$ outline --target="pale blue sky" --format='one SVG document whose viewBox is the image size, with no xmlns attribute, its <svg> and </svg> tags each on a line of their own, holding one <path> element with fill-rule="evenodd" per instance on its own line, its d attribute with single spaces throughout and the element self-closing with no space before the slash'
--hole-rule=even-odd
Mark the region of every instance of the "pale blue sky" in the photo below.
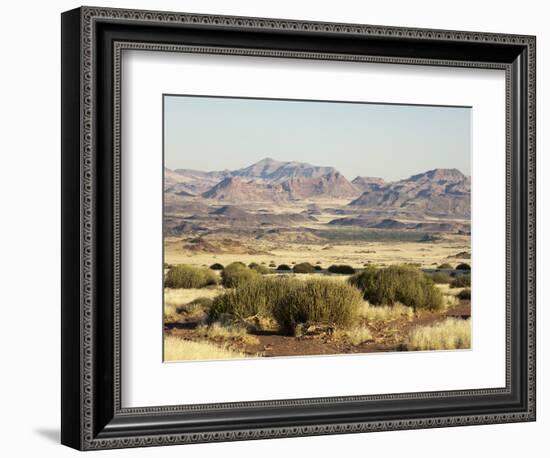
<svg viewBox="0 0 550 458">
<path fill-rule="evenodd" d="M 210 171 L 245 167 L 266 157 L 282 161 L 300 161 L 322 166 L 333 166 L 351 180 L 359 175 L 395 180 L 436 168 L 456 168 L 470 176 L 471 124 L 471 109 L 464 107 L 448 107 L 370 104 L 362 103 L 297 101 L 189 96 L 164 96 L 165 165 L 171 169 L 182 168 Z"/>
</svg>

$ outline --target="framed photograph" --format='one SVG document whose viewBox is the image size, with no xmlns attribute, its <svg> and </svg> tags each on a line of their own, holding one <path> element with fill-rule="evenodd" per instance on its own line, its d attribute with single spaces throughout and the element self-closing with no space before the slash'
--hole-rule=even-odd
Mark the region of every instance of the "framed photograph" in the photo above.
<svg viewBox="0 0 550 458">
<path fill-rule="evenodd" d="M 485 33 L 82 7 L 62 14 L 62 444 L 83 450 L 529 421 L 535 418 L 535 37 Z"/>
</svg>

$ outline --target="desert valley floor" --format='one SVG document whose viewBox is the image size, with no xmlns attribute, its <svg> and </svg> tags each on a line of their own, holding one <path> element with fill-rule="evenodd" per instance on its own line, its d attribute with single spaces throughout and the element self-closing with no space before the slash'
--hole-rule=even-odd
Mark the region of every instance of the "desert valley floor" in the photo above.
<svg viewBox="0 0 550 458">
<path fill-rule="evenodd" d="M 358 272 L 372 265 L 380 269 L 392 265 L 414 265 L 427 274 L 438 272 L 448 274 L 450 283 L 458 265 L 471 263 L 470 226 L 470 179 L 454 169 L 436 169 L 395 182 L 386 182 L 378 178 L 358 177 L 351 181 L 332 168 L 266 159 L 249 167 L 235 171 L 207 172 L 165 169 L 164 222 L 164 267 L 184 265 L 206 268 L 216 264 L 226 266 L 236 262 L 262 266 L 266 277 L 288 275 L 301 279 L 320 277 L 346 282 L 350 276 L 327 271 L 330 265 L 346 265 Z M 464 320 L 470 317 L 470 300 L 459 296 L 463 287 L 451 288 L 447 282 L 436 282 L 445 299 L 444 310 L 410 312 L 410 308 L 394 309 L 376 317 L 377 307 L 368 304 L 360 325 L 367 329 L 365 339 L 337 338 L 332 334 L 313 329 L 301 336 L 291 336 L 278 332 L 274 323 L 256 324 L 249 339 L 206 332 L 203 325 L 209 309 L 188 306 L 198 299 L 211 299 L 227 292 L 220 284 L 199 288 L 165 289 L 165 335 L 191 342 L 211 342 L 239 356 L 276 356 L 349 353 L 405 349 L 407 337 L 413 328 L 432 325 L 453 318 Z M 304 274 L 293 273 L 293 267 L 303 262 L 315 267 L 315 272 Z M 290 271 L 280 271 L 280 265 L 288 266 Z"/>
</svg>

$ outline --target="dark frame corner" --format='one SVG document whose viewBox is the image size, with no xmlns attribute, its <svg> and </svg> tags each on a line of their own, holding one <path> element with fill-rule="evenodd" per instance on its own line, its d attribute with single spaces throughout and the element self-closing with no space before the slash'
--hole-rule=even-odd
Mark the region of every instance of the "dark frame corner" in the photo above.
<svg viewBox="0 0 550 458">
<path fill-rule="evenodd" d="M 405 429 L 527 421 L 535 421 L 535 64 L 536 37 L 530 36 L 239 17 L 84 7 L 62 13 L 62 444 L 82 450 Z M 343 60 L 502 69 L 506 71 L 507 123 L 507 306 L 508 380 L 506 388 L 448 392 L 412 393 L 381 396 L 279 400 L 234 404 L 123 409 L 120 404 L 119 299 L 119 178 L 118 145 L 120 53 L 125 49 L 140 49 L 331 60 Z"/>
</svg>

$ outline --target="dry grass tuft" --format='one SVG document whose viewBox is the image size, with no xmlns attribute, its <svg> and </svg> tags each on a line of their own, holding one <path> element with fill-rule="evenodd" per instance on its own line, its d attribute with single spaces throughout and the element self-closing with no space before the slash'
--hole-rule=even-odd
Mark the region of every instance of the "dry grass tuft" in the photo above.
<svg viewBox="0 0 550 458">
<path fill-rule="evenodd" d="M 238 358 L 246 358 L 251 356 L 235 351 L 227 347 L 222 347 L 206 342 L 197 342 L 185 340 L 174 336 L 166 336 L 164 342 L 164 361 L 199 360 L 225 359 Z"/>
<path fill-rule="evenodd" d="M 458 297 L 456 295 L 452 294 L 445 294 L 443 295 L 444 307 L 445 309 L 458 305 L 460 301 Z"/>
<path fill-rule="evenodd" d="M 165 305 L 164 308 L 164 323 L 167 324 L 172 324 L 180 322 L 181 318 L 182 318 L 180 314 L 178 313 L 177 308 L 176 306 L 172 305 Z"/>
<path fill-rule="evenodd" d="M 244 326 L 236 324 L 227 324 L 216 322 L 209 325 L 199 325 L 196 329 L 197 335 L 208 338 L 238 341 L 250 345 L 259 344 L 259 340 L 256 336 L 249 334 L 247 328 Z"/>
<path fill-rule="evenodd" d="M 471 344 L 471 327 L 470 320 L 447 318 L 445 321 L 437 323 L 431 326 L 418 327 L 412 330 L 409 336 L 409 340 L 407 346 L 409 350 L 439 350 L 462 349 L 470 348 Z"/>
<path fill-rule="evenodd" d="M 171 324 L 181 322 L 184 317 L 188 319 L 197 320 L 202 319 L 208 310 L 211 300 L 223 292 L 223 288 L 201 289 L 176 289 L 164 288 L 164 324 Z"/>
<path fill-rule="evenodd" d="M 403 317 L 412 318 L 414 315 L 414 311 L 412 307 L 406 306 L 400 303 L 397 303 L 392 306 L 372 306 L 368 301 L 364 301 L 360 311 L 360 316 L 369 321 L 388 321 L 398 319 Z"/>
<path fill-rule="evenodd" d="M 371 332 L 367 327 L 357 327 L 350 329 L 346 330 L 342 330 L 338 329 L 334 332 L 334 338 L 339 339 L 345 340 L 352 345 L 356 346 L 373 339 Z"/>
<path fill-rule="evenodd" d="M 164 288 L 164 303 L 167 305 L 181 306 L 189 303 L 197 299 L 207 297 L 212 299 L 224 292 L 224 288 L 219 287 L 213 288 L 200 288 L 178 289 Z"/>
</svg>

